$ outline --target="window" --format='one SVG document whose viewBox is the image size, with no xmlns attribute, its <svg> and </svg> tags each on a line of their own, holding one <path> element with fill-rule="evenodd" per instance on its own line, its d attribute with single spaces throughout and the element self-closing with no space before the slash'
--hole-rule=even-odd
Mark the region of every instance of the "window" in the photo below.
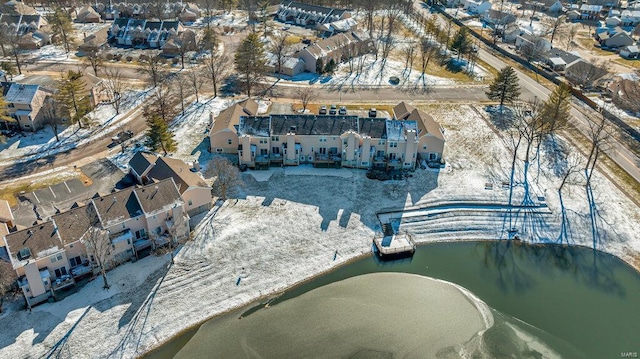
<svg viewBox="0 0 640 359">
<path fill-rule="evenodd" d="M 232 145 L 233 142 L 232 139 L 228 139 L 227 143 L 228 141 L 228 145 Z"/>
<path fill-rule="evenodd" d="M 55 256 L 51 258 L 51 262 L 54 263 L 63 259 L 63 258 L 62 254 L 59 254 L 55 255 Z"/>
<path fill-rule="evenodd" d="M 397 148 L 398 143 L 396 142 L 389 142 L 389 146 L 392 148 Z"/>
<path fill-rule="evenodd" d="M 327 139 L 325 138 L 321 138 L 320 137 L 319 142 L 327 142 Z"/>
<path fill-rule="evenodd" d="M 368 161 L 363 161 L 362 164 L 363 166 L 367 166 L 368 165 Z"/>
<path fill-rule="evenodd" d="M 396 160 L 396 154 L 394 153 L 390 153 L 389 156 L 389 160 Z"/>
<path fill-rule="evenodd" d="M 260 139 L 259 143 L 262 144 L 267 144 L 268 142 L 268 140 L 266 139 Z"/>
<path fill-rule="evenodd" d="M 216 148 L 216 152 L 218 153 L 222 153 L 223 151 L 223 149 L 221 148 Z"/>
<path fill-rule="evenodd" d="M 319 149 L 319 154 L 325 155 L 327 153 L 327 149 L 323 147 L 322 147 L 320 148 Z"/>
<path fill-rule="evenodd" d="M 70 259 L 70 264 L 72 268 L 78 266 L 82 264 L 82 258 L 79 256 L 75 257 Z"/>
<path fill-rule="evenodd" d="M 55 275 L 58 279 L 59 278 L 64 275 L 67 275 L 67 271 L 66 267 L 61 267 L 54 270 L 55 274 Z"/>
<path fill-rule="evenodd" d="M 31 128 L 31 126 L 27 124 L 25 124 L 24 127 L 27 128 Z"/>
<path fill-rule="evenodd" d="M 383 146 L 381 145 L 385 145 L 385 140 L 379 140 L 378 143 L 378 145 Z"/>
<path fill-rule="evenodd" d="M 275 154 L 279 154 L 280 152 L 279 150 L 281 149 L 278 147 L 272 147 L 272 153 Z"/>
<path fill-rule="evenodd" d="M 434 153 L 429 153 L 429 160 L 435 160 L 437 159 L 437 155 Z"/>
<path fill-rule="evenodd" d="M 135 232 L 136 239 L 139 239 L 146 238 L 146 234 L 144 229 L 141 229 Z"/>
<path fill-rule="evenodd" d="M 275 142 L 279 142 L 279 136 L 273 136 L 272 135 L 271 140 Z"/>
<path fill-rule="evenodd" d="M 265 156 L 268 155 L 268 150 L 263 148 L 264 149 L 260 149 L 260 154 L 261 156 Z"/>
<path fill-rule="evenodd" d="M 188 203 L 189 206 L 192 206 L 193 202 L 192 204 L 192 200 L 189 200 Z"/>
</svg>

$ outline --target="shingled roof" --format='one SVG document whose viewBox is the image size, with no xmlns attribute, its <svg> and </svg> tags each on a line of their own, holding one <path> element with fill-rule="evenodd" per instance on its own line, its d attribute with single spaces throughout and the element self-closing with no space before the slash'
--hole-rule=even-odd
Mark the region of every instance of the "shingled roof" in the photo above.
<svg viewBox="0 0 640 359">
<path fill-rule="evenodd" d="M 66 212 L 62 212 L 51 217 L 57 227 L 62 241 L 66 245 L 80 240 L 82 237 L 91 226 L 97 224 L 97 217 L 93 213 L 94 211 L 92 207 L 84 206 L 74 208 Z"/>
<path fill-rule="evenodd" d="M 181 195 L 190 187 L 209 187 L 202 177 L 191 171 L 191 167 L 189 166 L 181 160 L 167 157 L 159 157 L 155 164 L 147 176 L 155 181 L 160 181 L 172 178 Z"/>
<path fill-rule="evenodd" d="M 235 132 L 234 126 L 238 124 L 241 116 L 256 116 L 258 108 L 258 103 L 251 99 L 246 99 L 223 110 L 216 116 L 211 131 L 212 134 L 219 132 L 226 129 L 230 129 Z"/>
<path fill-rule="evenodd" d="M 169 206 L 175 207 L 183 204 L 180 195 L 172 178 L 170 178 L 139 188 L 135 189 L 134 192 L 143 210 L 147 214 L 151 214 L 166 208 Z"/>
<path fill-rule="evenodd" d="M 417 122 L 418 127 L 419 131 L 418 136 L 421 137 L 428 133 L 444 141 L 445 140 L 440 126 L 433 118 L 433 117 L 422 111 L 418 109 L 414 109 L 407 118 L 407 120 L 412 120 Z"/>
<path fill-rule="evenodd" d="M 158 160 L 158 156 L 148 152 L 141 151 L 136 153 L 128 163 L 129 167 L 134 170 L 136 174 L 141 175 L 151 166 Z"/>
<path fill-rule="evenodd" d="M 18 261 L 20 260 L 18 253 L 26 248 L 30 251 L 30 258 L 36 259 L 47 255 L 47 250 L 63 249 L 63 244 L 58 234 L 58 232 L 53 222 L 49 221 L 18 231 L 5 236 L 8 251 L 11 257 Z"/>
<path fill-rule="evenodd" d="M 95 206 L 98 212 L 100 221 L 103 227 L 108 227 L 114 224 L 120 223 L 129 219 L 142 215 L 142 209 L 138 201 L 133 193 L 134 188 L 129 188 L 93 199 L 92 202 Z"/>
</svg>

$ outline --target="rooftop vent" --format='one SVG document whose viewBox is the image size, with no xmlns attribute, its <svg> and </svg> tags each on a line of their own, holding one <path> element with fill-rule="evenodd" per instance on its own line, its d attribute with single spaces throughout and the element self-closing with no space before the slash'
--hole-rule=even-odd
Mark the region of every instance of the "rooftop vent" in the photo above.
<svg viewBox="0 0 640 359">
<path fill-rule="evenodd" d="M 31 257 L 31 253 L 30 249 L 25 247 L 25 248 L 22 249 L 18 251 L 17 256 L 18 260 L 22 261 Z"/>
</svg>

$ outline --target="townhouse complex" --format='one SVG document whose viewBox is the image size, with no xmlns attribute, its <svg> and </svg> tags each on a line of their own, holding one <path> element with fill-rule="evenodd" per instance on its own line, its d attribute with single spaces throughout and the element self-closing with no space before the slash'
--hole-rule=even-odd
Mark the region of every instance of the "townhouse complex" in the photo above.
<svg viewBox="0 0 640 359">
<path fill-rule="evenodd" d="M 416 165 L 424 163 L 438 163 L 442 158 L 445 140 L 443 130 L 430 115 L 403 102 L 393 108 L 393 118 L 362 117 L 350 115 L 273 114 L 265 116 L 255 116 L 256 103 L 249 99 L 236 104 L 222 111 L 213 121 L 210 133 L 211 151 L 217 153 L 237 154 L 239 164 L 252 168 L 261 168 L 271 166 L 294 166 L 302 164 L 369 169 L 415 169 Z"/>
<path fill-rule="evenodd" d="M 51 297 L 55 298 L 59 291 L 75 285 L 75 280 L 92 273 L 97 266 L 95 253 L 88 240 L 94 229 L 106 231 L 109 249 L 107 268 L 131 260 L 135 260 L 143 251 L 188 237 L 190 231 L 188 217 L 183 207 L 184 203 L 173 179 L 169 178 L 145 186 L 128 188 L 102 196 L 96 196 L 85 204 L 54 215 L 42 222 L 25 229 L 3 235 L 3 241 L 12 265 L 18 276 L 18 283 L 23 292 L 29 307 L 47 300 Z"/>
</svg>

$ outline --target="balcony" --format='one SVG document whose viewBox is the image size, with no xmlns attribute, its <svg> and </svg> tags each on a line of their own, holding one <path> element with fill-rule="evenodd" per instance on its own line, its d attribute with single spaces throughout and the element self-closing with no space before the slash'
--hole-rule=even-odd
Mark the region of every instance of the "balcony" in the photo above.
<svg viewBox="0 0 640 359">
<path fill-rule="evenodd" d="M 53 281 L 52 282 L 51 284 L 54 291 L 60 290 L 74 285 L 75 283 L 74 279 L 70 276 L 68 275 L 64 275 L 59 278 Z"/>
<path fill-rule="evenodd" d="M 277 153 L 273 153 L 269 156 L 271 163 L 281 163 L 283 162 L 283 158 L 282 154 Z"/>
<path fill-rule="evenodd" d="M 256 155 L 254 159 L 256 165 L 268 165 L 270 162 L 270 156 L 268 155 Z"/>
<path fill-rule="evenodd" d="M 341 162 L 342 159 L 340 155 L 336 153 L 322 154 L 320 154 L 316 152 L 314 155 L 314 162 L 317 163 L 327 163 L 332 164 L 336 162 Z"/>
</svg>

